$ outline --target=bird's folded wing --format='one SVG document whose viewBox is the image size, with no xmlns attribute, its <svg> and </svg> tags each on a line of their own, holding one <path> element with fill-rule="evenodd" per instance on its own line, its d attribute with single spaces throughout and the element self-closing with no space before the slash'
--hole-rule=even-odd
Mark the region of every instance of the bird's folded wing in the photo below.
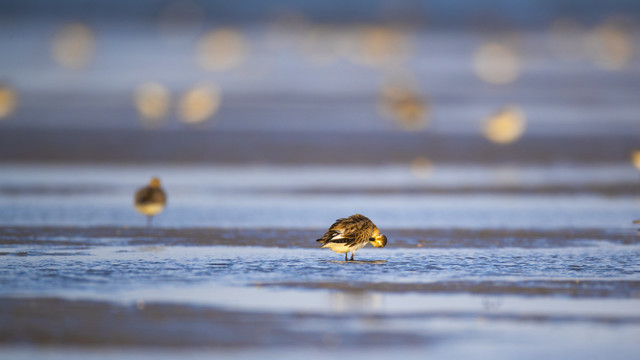
<svg viewBox="0 0 640 360">
<path fill-rule="evenodd" d="M 147 187 L 146 187 L 137 191 L 135 195 L 135 202 L 138 203 L 145 203 L 150 201 L 152 196 L 152 189 Z"/>
</svg>

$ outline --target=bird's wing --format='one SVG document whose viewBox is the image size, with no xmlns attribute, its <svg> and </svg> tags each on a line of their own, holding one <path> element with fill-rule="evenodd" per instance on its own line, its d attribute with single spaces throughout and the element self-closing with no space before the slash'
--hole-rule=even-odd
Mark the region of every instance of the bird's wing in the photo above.
<svg viewBox="0 0 640 360">
<path fill-rule="evenodd" d="M 163 203 L 161 204 L 166 204 L 167 200 L 167 198 L 166 194 L 162 188 L 157 188 L 154 195 L 154 200 Z"/>
<path fill-rule="evenodd" d="M 136 192 L 135 197 L 135 204 L 158 203 L 162 203 L 162 204 L 166 203 L 166 196 L 165 192 L 161 189 L 156 189 L 149 187 L 144 187 Z"/>
<path fill-rule="evenodd" d="M 370 220 L 364 217 L 351 217 L 349 218 L 342 218 L 337 220 L 328 230 L 321 240 L 326 244 L 327 242 L 338 243 L 342 243 L 348 246 L 353 246 L 356 244 L 369 241 L 373 231 L 373 225 Z"/>
<path fill-rule="evenodd" d="M 321 243 L 325 244 L 330 242 L 335 243 L 346 243 L 350 240 L 344 236 L 344 229 L 340 224 L 348 219 L 345 218 L 338 219 L 330 226 L 328 231 L 324 234 L 322 238 L 316 240 Z"/>
<path fill-rule="evenodd" d="M 151 198 L 152 189 L 149 187 L 145 187 L 138 190 L 135 195 L 135 203 L 138 204 L 143 204 L 149 202 Z"/>
</svg>

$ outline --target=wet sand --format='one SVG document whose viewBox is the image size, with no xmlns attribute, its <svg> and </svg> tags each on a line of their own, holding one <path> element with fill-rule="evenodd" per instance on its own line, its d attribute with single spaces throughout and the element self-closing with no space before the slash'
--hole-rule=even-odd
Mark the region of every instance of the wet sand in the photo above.
<svg viewBox="0 0 640 360">
<path fill-rule="evenodd" d="M 0 342 L 5 344 L 60 345 L 90 347 L 135 347 L 190 348 L 261 348 L 296 347 L 303 346 L 310 349 L 319 348 L 356 348 L 400 346 L 428 346 L 433 343 L 447 340 L 443 333 L 427 333 L 396 329 L 392 323 L 406 321 L 418 324 L 442 319 L 454 321 L 473 322 L 478 320 L 546 324 L 568 323 L 587 324 L 596 324 L 619 327 L 640 325 L 640 315 L 626 317 L 612 316 L 556 315 L 535 314 L 525 315 L 491 310 L 491 306 L 500 305 L 487 303 L 485 308 L 474 311 L 426 312 L 401 315 L 373 314 L 323 314 L 303 312 L 281 313 L 253 311 L 236 311 L 213 307 L 164 303 L 136 303 L 124 305 L 97 301 L 69 300 L 54 298 L 0 298 L 2 326 L 0 330 Z M 363 324 L 362 330 L 355 332 L 350 328 L 357 323 Z"/>
<path fill-rule="evenodd" d="M 68 246 L 111 246 L 115 245 L 128 246 L 210 246 L 215 245 L 238 246 L 251 246 L 292 248 L 317 248 L 318 244 L 314 240 L 322 235 L 326 229 L 302 229 L 262 228 L 256 229 L 224 228 L 156 228 L 134 227 L 66 227 L 36 226 L 2 226 L 0 230 L 0 245 L 20 245 L 45 246 L 54 248 Z M 580 229 L 551 229 L 547 230 L 525 229 L 477 229 L 391 229 L 384 232 L 392 241 L 393 248 L 547 248 L 585 246 L 595 246 L 600 243 L 631 245 L 640 244 L 640 237 L 634 232 L 626 230 Z"/>
<path fill-rule="evenodd" d="M 365 315 L 355 319 L 351 316 L 336 316 L 300 313 L 283 314 L 267 312 L 244 312 L 206 307 L 156 303 L 134 304 L 124 306 L 106 302 L 88 301 L 72 301 L 60 299 L 0 299 L 2 311 L 2 329 L 0 333 L 0 341 L 4 343 L 25 343 L 41 345 L 112 346 L 197 347 L 221 348 L 274 347 L 290 346 L 325 347 L 330 340 L 324 340 L 326 332 L 309 325 L 315 322 L 331 322 L 336 332 L 331 335 L 336 341 L 335 345 L 360 346 L 403 346 L 429 343 L 429 336 L 407 332 L 378 329 L 354 333 L 345 329 L 344 325 L 356 321 L 382 322 L 386 316 Z M 300 326 L 308 329 L 301 331 Z"/>
<path fill-rule="evenodd" d="M 280 131 L 258 132 L 249 131 L 195 130 L 151 131 L 114 129 L 35 129 L 5 128 L 0 133 L 0 161 L 13 162 L 117 163 L 121 164 L 142 163 L 191 164 L 288 164 L 299 165 L 322 164 L 356 165 L 406 163 L 419 156 L 428 156 L 434 163 L 461 164 L 500 164 L 509 163 L 521 165 L 568 163 L 599 163 L 627 161 L 631 152 L 637 145 L 637 137 L 629 135 L 600 135 L 578 136 L 567 134 L 527 136 L 515 143 L 504 146 L 494 144 L 478 135 L 384 132 L 340 132 Z"/>
</svg>

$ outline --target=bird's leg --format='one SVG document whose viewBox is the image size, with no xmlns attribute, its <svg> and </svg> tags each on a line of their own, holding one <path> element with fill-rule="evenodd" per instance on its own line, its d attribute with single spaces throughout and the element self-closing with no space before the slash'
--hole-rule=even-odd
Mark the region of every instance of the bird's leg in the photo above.
<svg viewBox="0 0 640 360">
<path fill-rule="evenodd" d="M 354 261 L 354 257 L 355 251 L 353 251 L 351 257 L 351 259 L 349 260 Z"/>
<path fill-rule="evenodd" d="M 348 261 L 348 257 L 346 256 L 348 256 L 348 252 L 346 252 L 345 255 L 345 261 Z"/>
</svg>

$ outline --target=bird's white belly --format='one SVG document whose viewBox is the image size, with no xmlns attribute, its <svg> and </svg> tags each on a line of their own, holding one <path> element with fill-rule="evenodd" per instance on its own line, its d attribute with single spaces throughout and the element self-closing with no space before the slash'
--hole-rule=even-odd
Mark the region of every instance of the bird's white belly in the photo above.
<svg viewBox="0 0 640 360">
<path fill-rule="evenodd" d="M 353 246 L 347 246 L 346 244 L 342 243 L 332 243 L 330 242 L 322 246 L 322 248 L 328 248 L 333 251 L 337 253 L 345 253 L 355 251 L 360 249 L 364 247 L 368 243 L 362 243 L 356 244 Z"/>
<path fill-rule="evenodd" d="M 136 208 L 139 212 L 148 216 L 152 216 L 157 214 L 163 211 L 164 205 L 162 204 L 136 204 L 135 206 Z"/>
</svg>

